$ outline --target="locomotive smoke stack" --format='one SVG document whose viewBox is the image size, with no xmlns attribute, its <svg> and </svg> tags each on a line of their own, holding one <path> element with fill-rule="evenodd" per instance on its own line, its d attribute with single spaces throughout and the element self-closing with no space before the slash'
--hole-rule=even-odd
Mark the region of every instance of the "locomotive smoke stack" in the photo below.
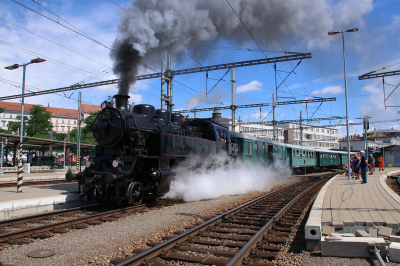
<svg viewBox="0 0 400 266">
<path fill-rule="evenodd" d="M 128 110 L 128 100 L 130 97 L 131 96 L 121 94 L 117 94 L 112 97 L 115 98 L 116 104 L 116 108 L 120 110 Z"/>
</svg>

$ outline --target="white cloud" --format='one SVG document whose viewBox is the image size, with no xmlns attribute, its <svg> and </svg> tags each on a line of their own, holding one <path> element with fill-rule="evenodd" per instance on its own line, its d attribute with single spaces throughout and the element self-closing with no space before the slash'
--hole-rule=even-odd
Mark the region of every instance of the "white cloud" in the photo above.
<svg viewBox="0 0 400 266">
<path fill-rule="evenodd" d="M 344 92 L 344 88 L 340 86 L 336 85 L 333 85 L 326 87 L 320 90 L 316 90 L 311 93 L 313 95 L 331 94 L 340 94 Z"/>
<path fill-rule="evenodd" d="M 256 80 L 254 80 L 247 84 L 240 86 L 237 87 L 236 91 L 242 93 L 252 91 L 260 91 L 262 87 L 263 83 L 260 82 Z"/>
<path fill-rule="evenodd" d="M 129 102 L 136 105 L 137 104 L 143 103 L 142 102 L 142 100 L 143 96 L 139 94 L 131 93 L 129 93 L 130 99 L 129 97 Z"/>
</svg>

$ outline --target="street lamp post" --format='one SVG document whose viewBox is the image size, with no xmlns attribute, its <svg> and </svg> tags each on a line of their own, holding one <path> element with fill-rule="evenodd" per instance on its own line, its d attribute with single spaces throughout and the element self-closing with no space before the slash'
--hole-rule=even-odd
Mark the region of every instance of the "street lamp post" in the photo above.
<svg viewBox="0 0 400 266">
<path fill-rule="evenodd" d="M 23 131 L 24 115 L 24 98 L 25 82 L 25 78 L 26 66 L 33 63 L 40 63 L 46 61 L 45 59 L 39 58 L 35 58 L 37 59 L 32 59 L 29 63 L 25 63 L 21 65 L 15 64 L 10 66 L 5 67 L 5 69 L 12 70 L 18 69 L 21 66 L 23 67 L 23 76 L 22 87 L 21 108 L 21 125 L 20 134 L 19 153 L 19 160 L 17 188 L 17 192 L 22 192 L 23 177 L 22 175 L 23 171 L 22 154 Z"/>
<path fill-rule="evenodd" d="M 348 105 L 347 85 L 346 70 L 345 52 L 344 33 L 345 32 L 354 32 L 358 31 L 358 28 L 355 28 L 344 31 L 342 31 L 328 32 L 328 35 L 334 35 L 340 33 L 342 33 L 343 50 L 344 66 L 344 71 L 345 89 L 345 93 L 346 113 L 346 119 L 347 139 L 347 148 L 348 166 L 348 179 L 351 180 L 350 167 L 351 167 L 350 162 L 350 149 L 349 130 L 349 124 Z"/>
</svg>

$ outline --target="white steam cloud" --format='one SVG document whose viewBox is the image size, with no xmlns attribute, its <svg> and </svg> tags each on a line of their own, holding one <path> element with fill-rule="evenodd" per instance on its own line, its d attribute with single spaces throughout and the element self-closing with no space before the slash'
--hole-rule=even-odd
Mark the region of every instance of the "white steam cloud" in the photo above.
<svg viewBox="0 0 400 266">
<path fill-rule="evenodd" d="M 178 167 L 186 170 L 178 170 L 174 180 L 171 185 L 170 190 L 165 197 L 170 198 L 182 199 L 186 201 L 195 201 L 205 199 L 215 198 L 220 196 L 229 195 L 245 194 L 255 191 L 263 191 L 275 185 L 288 180 L 291 176 L 291 171 L 288 167 L 277 164 L 273 166 L 263 166 L 251 164 L 247 164 L 239 160 L 225 164 L 230 158 L 221 154 L 210 158 L 201 164 L 205 167 L 194 171 L 195 161 L 185 161 Z"/>
</svg>

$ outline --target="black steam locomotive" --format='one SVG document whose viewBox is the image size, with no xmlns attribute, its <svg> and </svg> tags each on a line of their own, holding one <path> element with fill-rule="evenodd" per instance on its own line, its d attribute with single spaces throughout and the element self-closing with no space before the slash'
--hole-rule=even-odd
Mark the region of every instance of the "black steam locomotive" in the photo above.
<svg viewBox="0 0 400 266">
<path fill-rule="evenodd" d="M 184 116 L 161 109 L 157 110 L 151 105 L 142 104 L 133 106 L 132 110 L 128 110 L 128 100 L 129 96 L 117 94 L 114 98 L 116 103 L 115 109 L 112 103 L 106 101 L 101 104 L 102 109 L 95 119 L 93 130 L 94 137 L 98 143 L 96 147 L 96 156 L 87 160 L 85 171 L 74 174 L 69 171 L 66 175 L 66 180 L 70 181 L 77 179 L 79 183 L 83 185 L 83 191 L 89 200 L 93 197 L 99 202 L 115 201 L 116 204 L 120 204 L 122 199 L 126 198 L 130 204 L 135 205 L 140 204 L 144 198 L 155 198 L 163 196 L 169 191 L 174 172 L 173 167 L 188 158 L 196 160 L 199 166 L 206 157 L 222 152 L 227 153 L 231 157 L 236 158 L 238 154 L 238 145 L 231 142 L 228 129 L 216 123 L 202 119 L 188 119 Z"/>
</svg>

